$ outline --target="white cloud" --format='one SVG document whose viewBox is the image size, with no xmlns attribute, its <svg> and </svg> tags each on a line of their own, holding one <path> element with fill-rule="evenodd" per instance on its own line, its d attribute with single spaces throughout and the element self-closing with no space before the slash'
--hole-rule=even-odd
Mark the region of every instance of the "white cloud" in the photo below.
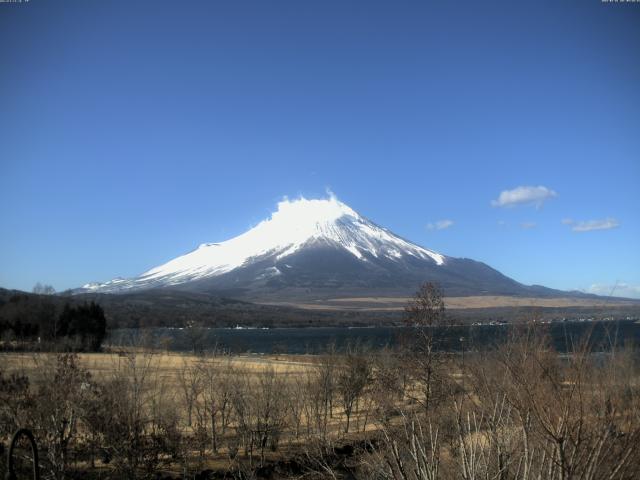
<svg viewBox="0 0 640 480">
<path fill-rule="evenodd" d="M 534 222 L 524 222 L 520 224 L 521 228 L 526 229 L 530 229 L 535 228 L 537 224 Z"/>
<path fill-rule="evenodd" d="M 566 218 L 561 220 L 561 223 L 565 225 L 573 225 L 575 223 L 574 220 L 573 220 L 569 218 Z"/>
<path fill-rule="evenodd" d="M 636 298 L 640 299 L 640 285 L 630 285 L 626 283 L 618 283 L 614 285 L 602 284 L 593 284 L 588 288 L 588 292 L 599 295 L 632 298 Z"/>
<path fill-rule="evenodd" d="M 519 186 L 511 190 L 502 191 L 497 200 L 492 200 L 491 204 L 495 207 L 508 207 L 520 205 L 533 205 L 539 208 L 543 205 L 545 201 L 557 196 L 556 192 L 544 186 Z"/>
<path fill-rule="evenodd" d="M 430 230 L 443 230 L 449 228 L 454 225 L 454 221 L 447 219 L 443 219 L 445 220 L 441 220 L 434 222 L 436 223 L 428 223 L 427 225 L 427 229 Z"/>
<path fill-rule="evenodd" d="M 619 222 L 613 218 L 607 218 L 600 220 L 594 220 L 575 222 L 570 223 L 569 225 L 572 225 L 572 231 L 577 232 L 585 232 L 597 230 L 607 230 L 619 227 Z"/>
</svg>

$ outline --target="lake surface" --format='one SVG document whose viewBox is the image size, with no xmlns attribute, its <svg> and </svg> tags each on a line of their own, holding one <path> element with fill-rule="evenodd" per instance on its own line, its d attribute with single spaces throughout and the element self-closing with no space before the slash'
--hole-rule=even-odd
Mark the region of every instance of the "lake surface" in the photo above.
<svg viewBox="0 0 640 480">
<path fill-rule="evenodd" d="M 396 345 L 405 339 L 416 335 L 416 330 L 409 327 L 377 327 L 363 328 L 331 327 L 323 328 L 225 329 L 218 328 L 198 329 L 157 328 L 141 330 L 131 329 L 120 329 L 112 331 L 108 339 L 110 345 L 150 345 L 177 351 L 210 351 L 217 347 L 236 353 L 247 352 L 264 354 L 279 353 L 301 354 L 310 353 L 322 353 L 332 346 L 342 352 L 348 345 L 361 344 L 373 348 L 379 348 Z M 640 323 L 628 320 L 595 322 L 565 322 L 539 325 L 549 336 L 555 348 L 560 352 L 571 350 L 571 346 L 583 338 L 588 338 L 595 350 L 607 350 L 613 345 L 620 346 L 629 343 L 640 346 Z M 456 352 L 488 348 L 505 340 L 516 327 L 505 325 L 476 325 L 439 328 L 433 329 L 439 350 Z"/>
</svg>

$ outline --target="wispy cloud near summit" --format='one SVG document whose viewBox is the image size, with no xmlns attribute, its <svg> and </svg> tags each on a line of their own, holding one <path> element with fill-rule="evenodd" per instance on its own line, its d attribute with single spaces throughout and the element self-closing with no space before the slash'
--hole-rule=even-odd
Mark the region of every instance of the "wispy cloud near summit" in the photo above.
<svg viewBox="0 0 640 480">
<path fill-rule="evenodd" d="M 497 207 L 510 207 L 520 205 L 533 205 L 537 208 L 539 208 L 543 205 L 545 201 L 557 196 L 556 192 L 544 186 L 519 186 L 513 189 L 502 191 L 497 199 L 491 202 L 492 206 Z"/>
</svg>

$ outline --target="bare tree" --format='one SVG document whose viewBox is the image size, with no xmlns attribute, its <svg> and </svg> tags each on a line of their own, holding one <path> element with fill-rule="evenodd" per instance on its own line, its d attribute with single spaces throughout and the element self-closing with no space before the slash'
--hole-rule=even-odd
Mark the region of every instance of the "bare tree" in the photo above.
<svg viewBox="0 0 640 480">
<path fill-rule="evenodd" d="M 307 384 L 306 379 L 299 371 L 286 376 L 291 380 L 285 384 L 286 407 L 289 418 L 289 422 L 293 429 L 294 438 L 298 440 L 300 436 L 303 418 L 309 397 L 305 391 Z"/>
<path fill-rule="evenodd" d="M 38 432 L 41 444 L 44 448 L 52 476 L 57 479 L 65 479 L 69 467 L 72 444 L 76 439 L 83 400 L 89 394 L 91 387 L 91 377 L 88 371 L 79 366 L 77 355 L 73 354 L 57 355 L 54 366 L 39 365 L 42 376 L 42 381 L 38 393 L 39 402 L 35 404 L 33 419 Z"/>
<path fill-rule="evenodd" d="M 328 427 L 331 416 L 332 418 L 333 400 L 336 390 L 336 386 L 337 356 L 334 349 L 330 349 L 328 353 L 320 357 L 319 361 L 316 366 L 308 370 L 304 378 L 305 391 L 307 400 L 304 404 L 305 411 L 304 416 L 307 422 L 307 434 L 319 437 L 321 443 L 327 442 Z"/>
<path fill-rule="evenodd" d="M 399 423 L 394 425 L 389 424 L 382 426 L 380 431 L 381 435 L 382 447 L 373 451 L 370 455 L 364 457 L 364 464 L 367 475 L 392 480 L 434 480 L 442 478 L 440 466 L 441 462 L 441 441 L 438 428 L 433 426 L 429 421 L 425 426 L 417 415 L 402 414 Z"/>
<path fill-rule="evenodd" d="M 267 447 L 274 451 L 276 450 L 282 433 L 286 426 L 286 401 L 284 380 L 282 376 L 277 374 L 274 369 L 270 367 L 259 376 L 256 394 L 252 397 L 255 403 L 254 411 L 256 412 L 255 431 L 260 451 L 260 463 L 264 464 L 265 452 Z"/>
<path fill-rule="evenodd" d="M 183 331 L 188 341 L 190 347 L 193 353 L 197 355 L 202 353 L 205 345 L 206 330 L 191 320 L 187 321 L 185 327 Z"/>
<path fill-rule="evenodd" d="M 235 417 L 235 428 L 238 439 L 238 444 L 244 448 L 244 455 L 249 458 L 249 462 L 252 463 L 253 450 L 254 446 L 253 429 L 253 421 L 255 414 L 253 410 L 254 404 L 250 401 L 251 391 L 251 382 L 247 373 L 239 371 L 232 379 L 232 394 L 231 399 L 233 410 Z"/>
<path fill-rule="evenodd" d="M 29 425 L 28 421 L 32 410 L 35 399 L 30 386 L 30 379 L 25 375 L 14 372 L 7 375 L 0 366 L 0 445 L 6 444 L 17 429 Z M 0 471 L 5 471 L 6 467 L 5 463 L 6 455 L 0 455 Z"/>
<path fill-rule="evenodd" d="M 107 380 L 103 386 L 103 399 L 106 417 L 103 422 L 103 447 L 108 459 L 113 462 L 117 475 L 121 478 L 135 479 L 141 473 L 150 474 L 157 470 L 158 466 L 169 461 L 176 453 L 176 445 L 180 440 L 177 428 L 177 415 L 172 405 L 176 400 L 167 389 L 163 379 L 159 374 L 158 364 L 152 354 L 137 355 L 132 354 L 118 358 L 118 363 L 114 365 L 112 378 Z"/>
<path fill-rule="evenodd" d="M 198 366 L 202 380 L 202 406 L 208 418 L 208 429 L 210 433 L 211 448 L 213 452 L 218 452 L 221 436 L 225 433 L 230 420 L 233 389 L 232 390 L 233 365 L 228 355 L 219 355 L 215 349 L 211 355 L 202 359 Z"/>
<path fill-rule="evenodd" d="M 365 388 L 368 384 L 371 378 L 371 365 L 369 359 L 362 355 L 356 350 L 350 350 L 343 356 L 343 362 L 338 371 L 337 385 L 346 418 L 345 433 L 349 433 L 350 420 L 356 404 L 363 394 Z"/>
<path fill-rule="evenodd" d="M 445 377 L 442 371 L 443 356 L 437 352 L 435 341 L 436 328 L 446 325 L 445 307 L 442 290 L 436 283 L 426 282 L 421 286 L 405 309 L 405 323 L 415 328 L 415 334 L 410 342 L 410 355 L 415 371 L 415 378 L 421 390 L 421 395 L 415 399 L 422 403 L 427 413 L 442 392 Z"/>
<path fill-rule="evenodd" d="M 639 391 L 626 372 L 634 371 L 637 378 L 637 368 L 627 362 L 628 357 L 614 353 L 609 359 L 600 360 L 592 355 L 587 341 L 577 343 L 568 356 L 562 358 L 552 349 L 547 337 L 532 326 L 519 333 L 492 355 L 476 360 L 469 370 L 473 394 L 464 402 L 456 403 L 459 469 L 462 478 L 534 479 L 541 478 L 553 480 L 615 478 L 633 478 L 640 473 L 640 422 L 637 403 L 627 403 L 634 396 L 620 393 Z"/>
<path fill-rule="evenodd" d="M 198 364 L 194 364 L 187 358 L 183 358 L 181 366 L 177 369 L 177 377 L 178 383 L 187 414 L 187 426 L 192 427 L 192 417 L 194 406 L 203 390 L 203 371 Z"/>
<path fill-rule="evenodd" d="M 43 295 L 51 295 L 55 294 L 56 291 L 54 287 L 50 285 L 44 284 L 44 285 L 39 282 L 37 282 L 34 286 L 32 290 L 33 293 Z"/>
<path fill-rule="evenodd" d="M 384 348 L 375 355 L 374 360 L 372 387 L 372 395 L 377 411 L 377 417 L 385 424 L 398 410 L 399 405 L 404 398 L 405 391 L 407 386 L 407 378 L 406 367 L 400 355 L 388 348 Z"/>
</svg>

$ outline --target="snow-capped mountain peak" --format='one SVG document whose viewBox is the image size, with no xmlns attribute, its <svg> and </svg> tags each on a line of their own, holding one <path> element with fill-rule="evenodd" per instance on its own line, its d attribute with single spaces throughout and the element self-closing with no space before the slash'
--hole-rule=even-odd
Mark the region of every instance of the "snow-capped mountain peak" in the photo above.
<svg viewBox="0 0 640 480">
<path fill-rule="evenodd" d="M 430 261 L 435 265 L 443 265 L 446 260 L 445 256 L 421 247 L 405 240 L 371 222 L 332 195 L 324 199 L 285 199 L 277 204 L 277 210 L 271 216 L 243 234 L 221 243 L 203 243 L 195 250 L 149 270 L 137 277 L 129 280 L 119 279 L 100 284 L 92 283 L 84 286 L 85 291 L 101 291 L 106 292 L 180 284 L 224 274 L 257 261 L 270 260 L 271 265 L 265 268 L 264 276 L 278 275 L 280 271 L 275 264 L 302 249 L 316 245 L 329 246 L 344 250 L 363 263 L 381 257 L 393 261 L 397 261 L 407 257 Z"/>
</svg>

